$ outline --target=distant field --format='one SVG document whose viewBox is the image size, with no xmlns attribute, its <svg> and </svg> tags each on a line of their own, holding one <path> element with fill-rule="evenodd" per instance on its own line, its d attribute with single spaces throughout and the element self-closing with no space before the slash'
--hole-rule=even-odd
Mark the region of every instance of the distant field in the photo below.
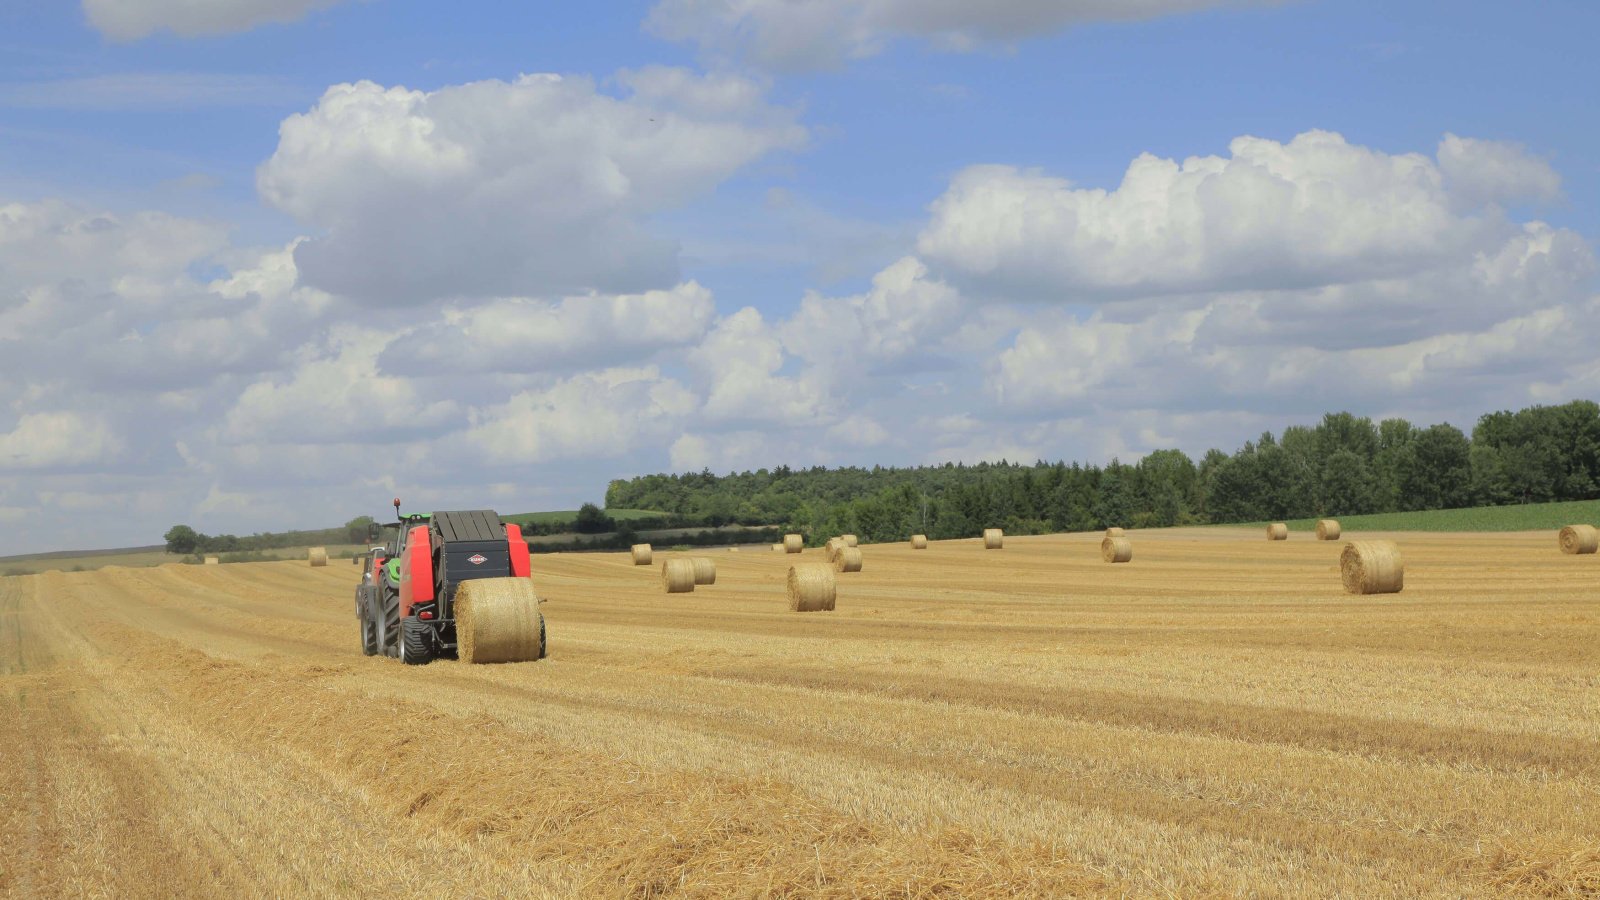
<svg viewBox="0 0 1600 900">
<path fill-rule="evenodd" d="M 565 510 L 501 515 L 504 521 L 521 524 L 561 524 L 575 521 L 578 510 Z M 665 517 L 667 513 L 661 511 L 626 509 L 605 509 L 605 514 L 615 520 L 624 521 Z"/>
<path fill-rule="evenodd" d="M 1584 523 L 1600 525 L 1600 500 L 1596 500 L 1414 512 L 1390 513 L 1338 517 L 1343 530 L 1379 531 L 1488 532 L 1504 532 L 1558 529 L 1567 525 Z M 1290 530 L 1314 531 L 1317 519 L 1310 518 L 1287 521 Z M 1264 526 L 1264 522 L 1251 524 Z"/>
<path fill-rule="evenodd" d="M 70 554 L 52 553 L 13 557 L 0 559 L 0 575 L 34 574 L 49 571 L 91 571 L 112 565 L 128 567 L 150 567 L 183 562 L 187 557 L 167 554 L 163 550 L 141 549 L 75 552 Z M 249 561 L 278 560 L 306 560 L 308 547 L 302 546 L 248 552 Z M 324 545 L 330 556 L 347 558 L 350 553 L 366 548 L 363 544 Z M 234 554 L 216 553 L 222 563 L 232 563 Z"/>
</svg>

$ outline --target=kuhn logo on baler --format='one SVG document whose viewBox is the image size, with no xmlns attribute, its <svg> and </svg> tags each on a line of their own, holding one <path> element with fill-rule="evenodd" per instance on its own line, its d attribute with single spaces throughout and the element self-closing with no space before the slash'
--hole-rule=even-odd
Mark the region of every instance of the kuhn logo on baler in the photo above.
<svg viewBox="0 0 1600 900">
<path fill-rule="evenodd" d="M 468 558 L 469 562 L 475 565 L 480 565 L 487 561 L 487 558 L 480 554 L 476 554 Z"/>
</svg>

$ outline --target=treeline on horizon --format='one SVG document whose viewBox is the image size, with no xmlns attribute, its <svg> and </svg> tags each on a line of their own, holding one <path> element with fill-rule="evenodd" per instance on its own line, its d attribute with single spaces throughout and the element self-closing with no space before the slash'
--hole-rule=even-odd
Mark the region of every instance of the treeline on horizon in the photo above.
<svg viewBox="0 0 1600 900">
<path fill-rule="evenodd" d="M 910 467 L 768 469 L 718 476 L 709 472 L 649 475 L 610 482 L 605 499 L 607 508 L 650 509 L 709 523 L 774 524 L 802 532 L 813 545 L 839 533 L 854 533 L 867 542 L 896 541 L 921 532 L 933 539 L 967 537 L 994 526 L 1019 535 L 1108 528 L 1230 523 L 1600 498 L 1600 404 L 1582 401 L 1484 414 L 1469 435 L 1448 423 L 1421 427 L 1399 418 L 1376 421 L 1344 412 L 1326 414 L 1316 426 L 1290 426 L 1277 436 L 1268 431 L 1231 454 L 1211 449 L 1197 463 L 1178 449 L 1158 450 L 1131 465 L 1112 460 L 1107 466 L 1061 462 L 956 464 Z"/>
</svg>

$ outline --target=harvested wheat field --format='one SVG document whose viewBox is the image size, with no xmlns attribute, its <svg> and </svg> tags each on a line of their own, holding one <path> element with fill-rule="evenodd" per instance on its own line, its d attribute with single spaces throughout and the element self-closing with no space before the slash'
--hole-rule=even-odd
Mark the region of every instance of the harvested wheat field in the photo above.
<svg viewBox="0 0 1600 900">
<path fill-rule="evenodd" d="M 670 596 L 628 553 L 535 556 L 535 581 L 549 629 L 549 659 L 500 667 L 438 662 L 420 669 L 360 655 L 352 599 L 355 568 L 290 562 L 53 573 L 0 579 L 0 740 L 9 769 L 0 786 L 0 894 L 15 896 L 988 896 L 992 895 L 1591 896 L 1600 891 L 1600 562 L 1553 552 L 1549 531 L 1514 535 L 1359 534 L 1398 541 L 1407 565 L 1402 594 L 1355 596 L 1342 591 L 1339 542 L 1291 541 L 1264 547 L 1259 529 L 1141 531 L 1131 564 L 1105 566 L 1098 534 L 1007 538 L 1005 553 L 984 552 L 982 540 L 870 547 L 872 565 L 840 582 L 836 610 L 796 616 L 785 599 L 789 565 L 823 560 L 821 550 L 721 558 L 715 589 Z"/>
</svg>

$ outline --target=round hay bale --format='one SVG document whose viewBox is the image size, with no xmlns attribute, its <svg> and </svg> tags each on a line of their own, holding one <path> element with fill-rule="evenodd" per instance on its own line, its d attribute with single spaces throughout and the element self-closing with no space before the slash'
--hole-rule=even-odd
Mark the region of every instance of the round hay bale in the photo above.
<svg viewBox="0 0 1600 900">
<path fill-rule="evenodd" d="M 684 558 L 665 559 L 662 568 L 662 582 L 667 593 L 676 593 L 693 592 L 696 583 L 695 578 L 696 573 L 694 564 L 690 559 Z"/>
<path fill-rule="evenodd" d="M 729 547 L 728 552 L 736 553 L 741 551 L 739 547 Z"/>
<path fill-rule="evenodd" d="M 1267 528 L 1267 539 L 1270 541 L 1284 541 L 1288 539 L 1288 526 L 1284 523 L 1271 523 Z"/>
<path fill-rule="evenodd" d="M 858 547 L 858 539 L 856 534 L 845 534 L 840 537 L 846 547 Z"/>
<path fill-rule="evenodd" d="M 1104 537 L 1101 546 L 1102 557 L 1105 562 L 1112 563 L 1125 563 L 1131 560 L 1133 552 L 1131 540 L 1125 537 Z"/>
<path fill-rule="evenodd" d="M 774 552 L 785 552 L 785 545 L 781 542 L 771 544 L 771 550 Z"/>
<path fill-rule="evenodd" d="M 1561 552 L 1568 555 L 1593 554 L 1600 550 L 1600 529 L 1589 525 L 1570 525 L 1561 529 L 1558 536 Z"/>
<path fill-rule="evenodd" d="M 325 547 L 311 547 L 308 551 L 308 557 L 310 566 L 315 567 L 325 567 L 328 563 L 328 554 Z"/>
<path fill-rule="evenodd" d="M 716 576 L 715 562 L 711 559 L 704 557 L 695 557 L 690 560 L 693 566 L 695 586 L 715 584 Z"/>
<path fill-rule="evenodd" d="M 928 545 L 928 540 L 925 534 L 917 534 L 912 536 L 910 541 L 912 549 L 919 550 L 927 549 Z"/>
<path fill-rule="evenodd" d="M 1338 540 L 1342 532 L 1340 523 L 1333 519 L 1321 519 L 1316 526 L 1316 539 L 1324 541 Z"/>
<path fill-rule="evenodd" d="M 786 552 L 792 554 L 797 554 L 802 552 L 804 545 L 804 539 L 802 535 L 797 533 L 789 533 L 784 536 L 783 545 Z"/>
<path fill-rule="evenodd" d="M 648 566 L 652 564 L 653 558 L 653 548 L 649 543 L 633 544 L 631 548 L 632 561 L 635 566 Z"/>
<path fill-rule="evenodd" d="M 220 563 L 219 558 L 214 556 L 208 556 L 203 559 L 204 565 L 219 565 Z"/>
<path fill-rule="evenodd" d="M 842 545 L 840 538 L 830 538 L 823 547 L 825 560 L 830 563 L 836 561 L 838 552 Z"/>
<path fill-rule="evenodd" d="M 834 570 L 827 565 L 814 563 L 791 565 L 787 579 L 787 592 L 791 610 L 801 612 L 834 610 L 836 601 L 836 582 Z"/>
<path fill-rule="evenodd" d="M 983 536 L 985 549 L 991 550 L 1002 549 L 1003 545 L 1003 533 L 1001 529 L 995 528 L 984 529 Z"/>
<path fill-rule="evenodd" d="M 835 564 L 836 570 L 840 572 L 860 572 L 862 568 L 862 553 L 860 549 L 855 547 L 845 547 L 840 549 L 836 557 Z"/>
<path fill-rule="evenodd" d="M 539 601 L 530 579 L 515 577 L 469 579 L 459 584 L 454 595 L 453 608 L 456 621 L 458 659 L 464 663 L 494 663 L 535 661 L 544 655 L 543 621 L 538 609 Z"/>
<path fill-rule="evenodd" d="M 1363 541 L 1347 543 L 1341 555 L 1340 566 L 1344 590 L 1354 594 L 1398 593 L 1403 589 L 1403 560 L 1397 545 L 1389 541 Z"/>
<path fill-rule="evenodd" d="M 1109 538 L 1122 537 L 1126 536 L 1123 527 L 1108 527 L 1105 533 L 1105 537 Z"/>
</svg>

